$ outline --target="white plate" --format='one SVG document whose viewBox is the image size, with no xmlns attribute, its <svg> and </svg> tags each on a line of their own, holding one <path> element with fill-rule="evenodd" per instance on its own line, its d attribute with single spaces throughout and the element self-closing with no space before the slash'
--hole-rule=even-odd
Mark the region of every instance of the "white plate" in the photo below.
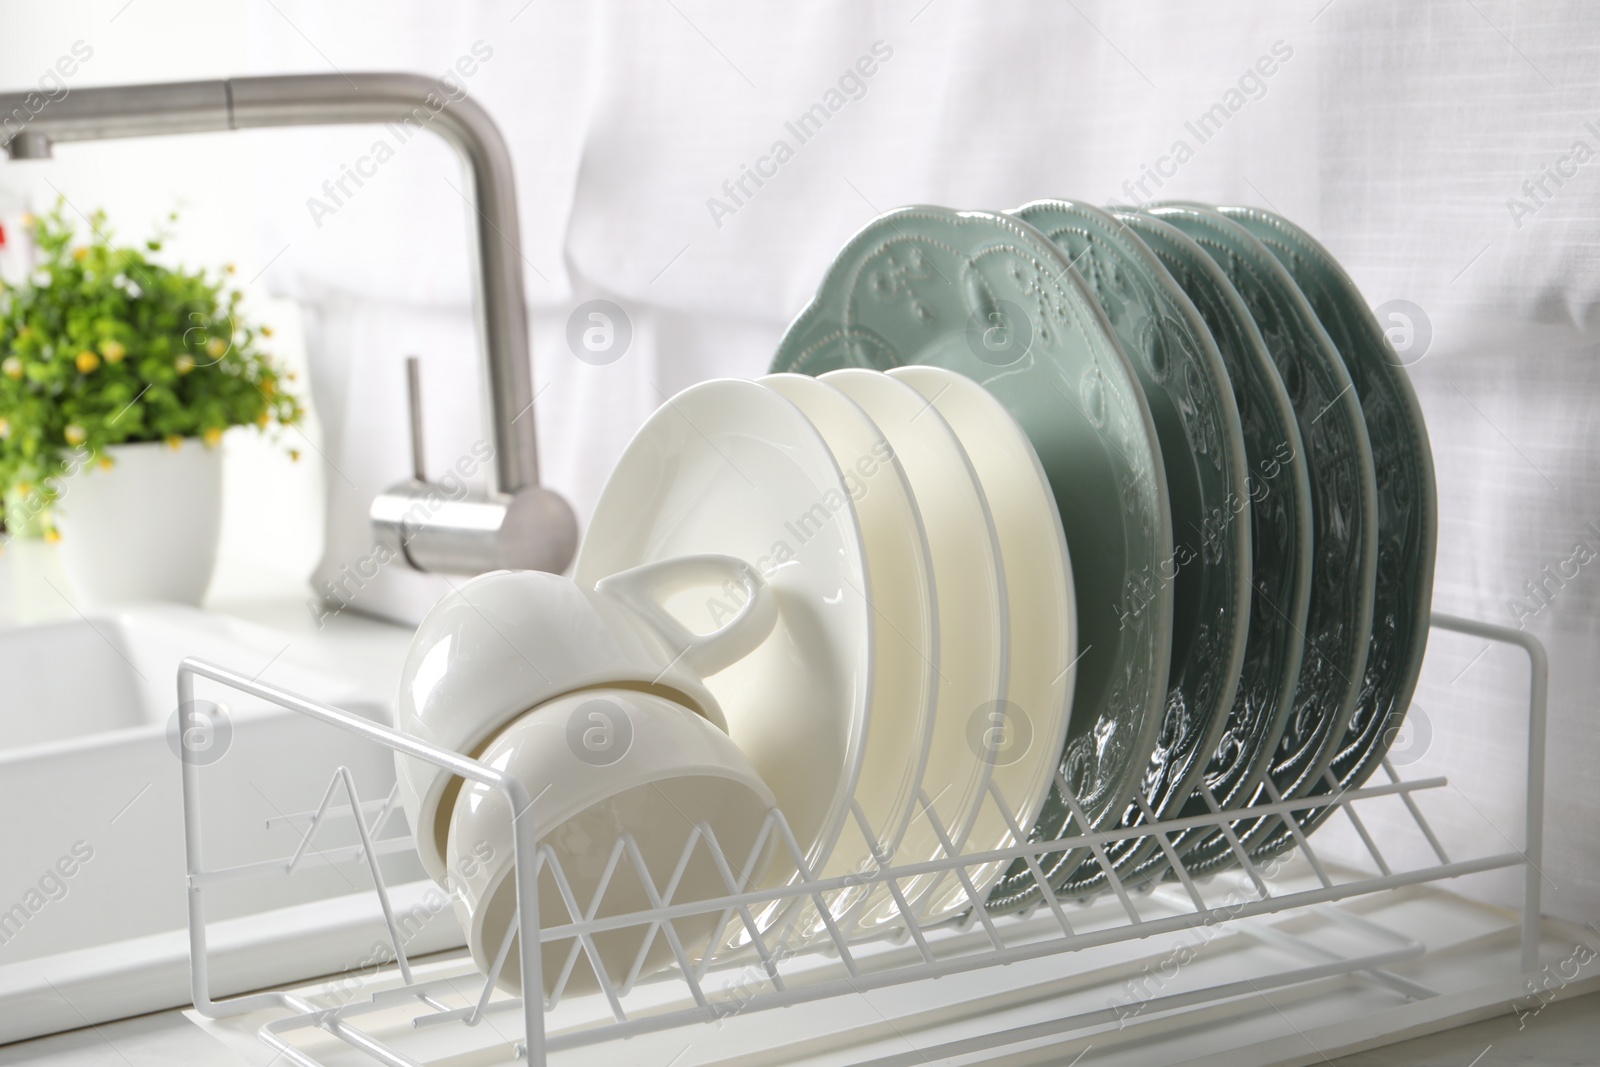
<svg viewBox="0 0 1600 1067">
<path fill-rule="evenodd" d="M 1067 735 L 1078 652 L 1076 605 L 1070 559 L 1055 497 L 1039 459 L 1022 428 L 997 399 L 978 383 L 946 368 L 909 366 L 892 369 L 887 374 L 915 388 L 946 418 L 967 452 L 992 513 L 1006 583 L 1010 641 L 1008 692 L 974 728 L 982 731 L 983 743 L 994 747 L 993 783 L 1006 802 L 1004 809 L 990 796 L 968 837 L 967 852 L 986 851 L 1014 843 L 1013 824 L 1025 835 L 1033 827 L 1046 801 Z M 987 884 L 995 871 L 989 866 L 970 874 L 979 885 Z"/>
<path fill-rule="evenodd" d="M 926 712 L 936 693 L 937 655 L 932 568 L 921 516 L 905 474 L 887 439 L 859 406 L 834 387 L 808 376 L 779 373 L 758 380 L 799 407 L 827 440 L 853 499 L 864 540 L 867 573 L 872 584 L 872 609 L 879 627 L 874 653 L 870 724 L 854 799 L 871 838 L 854 817 L 848 818 L 821 876 L 830 878 L 869 873 L 897 852 L 911 816 L 931 742 L 931 717 Z M 849 888 L 829 898 L 830 913 L 841 919 L 865 893 Z M 793 926 L 803 938 L 823 933 L 809 906 Z"/>
<path fill-rule="evenodd" d="M 770 637 L 748 657 L 704 681 L 722 706 L 731 735 L 770 788 L 811 869 L 824 865 L 846 819 L 859 776 L 869 721 L 875 627 L 860 531 L 847 486 L 825 441 L 798 408 L 778 394 L 749 380 L 715 380 L 697 384 L 667 401 L 648 419 L 625 449 L 603 491 L 576 560 L 574 576 L 584 586 L 641 563 L 701 552 L 723 552 L 755 563 L 777 595 L 780 617 Z M 738 590 L 706 588 L 671 597 L 666 607 L 689 628 L 706 633 L 739 607 Z"/>
<path fill-rule="evenodd" d="M 879 372 L 853 368 L 830 372 L 820 378 L 860 404 L 889 441 L 906 474 L 923 517 L 934 573 L 939 655 L 930 752 L 912 819 L 894 861 L 898 864 L 925 862 L 963 850 L 980 809 L 992 764 L 968 727 L 1006 696 L 1009 626 L 1004 579 L 988 505 L 967 455 L 943 415 L 913 388 Z M 923 875 L 900 886 L 910 907 L 930 922 L 960 912 L 973 902 L 961 885 L 939 887 L 942 878 Z M 889 900 L 869 906 L 862 927 L 893 923 L 896 909 Z M 978 902 L 987 890 L 979 886 Z"/>
</svg>

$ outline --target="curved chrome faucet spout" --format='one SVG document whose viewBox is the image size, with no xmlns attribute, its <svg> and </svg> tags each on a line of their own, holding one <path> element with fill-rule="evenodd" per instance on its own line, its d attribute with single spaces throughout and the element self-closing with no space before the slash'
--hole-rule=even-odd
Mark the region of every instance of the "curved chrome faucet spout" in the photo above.
<svg viewBox="0 0 1600 1067">
<path fill-rule="evenodd" d="M 269 127 L 394 123 L 431 131 L 453 144 L 471 170 L 475 311 L 485 370 L 485 405 L 495 447 L 488 494 L 451 501 L 442 489 L 416 477 L 392 487 L 374 499 L 371 510 L 375 536 L 418 569 L 469 574 L 504 568 L 564 571 L 576 551 L 577 527 L 571 508 L 559 496 L 539 486 L 529 339 L 520 251 L 516 245 L 519 223 L 509 148 L 488 113 L 473 99 L 430 78 L 401 72 L 341 75 L 281 75 L 224 80 L 76 89 L 39 107 L 30 106 L 26 93 L 0 94 L 0 145 L 12 159 L 48 158 L 55 142 Z"/>
</svg>

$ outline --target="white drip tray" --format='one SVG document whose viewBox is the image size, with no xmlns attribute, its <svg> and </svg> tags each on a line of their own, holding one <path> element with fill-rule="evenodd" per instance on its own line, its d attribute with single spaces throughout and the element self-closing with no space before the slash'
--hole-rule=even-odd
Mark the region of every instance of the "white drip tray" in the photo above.
<svg viewBox="0 0 1600 1067">
<path fill-rule="evenodd" d="M 627 1061 L 684 1067 L 867 1064 L 890 1067 L 936 1064 L 1071 1064 L 1081 1055 L 1097 1067 L 1182 1063 L 1222 1067 L 1307 1064 L 1537 1005 L 1520 975 L 1519 916 L 1465 900 L 1434 885 L 1387 892 L 1345 904 L 1340 916 L 1327 909 L 1307 910 L 1106 946 L 772 1011 L 752 1012 L 705 1024 L 551 1053 L 552 1064 L 596 1065 Z M 417 1061 L 517 1065 L 514 1046 L 522 1035 L 519 1011 L 491 1012 L 478 1028 L 413 1027 L 414 1009 L 394 1007 L 361 1017 L 364 1031 Z M 284 1014 L 270 1010 L 219 1020 L 188 1017 L 252 1064 L 267 1066 L 276 1055 L 258 1038 L 258 1028 Z M 1273 978 L 1339 956 L 1404 953 L 1407 939 L 1415 958 L 1387 965 L 1381 975 L 1343 975 L 1282 988 Z M 328 1067 L 373 1062 L 330 1035 L 296 1030 L 291 1042 Z M 547 1019 L 551 1040 L 607 1016 L 604 1000 L 592 997 L 564 1001 Z M 1541 955 L 1555 975 L 1580 940 L 1600 945 L 1600 935 L 1546 923 Z M 463 1003 L 480 988 L 470 961 L 455 955 L 420 962 L 419 981 L 457 974 Z M 863 971 L 903 963 L 911 946 L 877 945 L 856 955 Z M 1600 987 L 1600 958 L 1560 981 L 1564 998 Z M 1121 910 L 1113 899 L 1073 913 L 1077 929 L 1116 922 Z M 1037 915 L 1028 921 L 1003 924 L 1008 943 L 1049 935 L 1052 919 Z M 312 1002 L 349 1001 L 350 988 L 323 981 L 294 989 Z M 1137 900 L 1142 914 L 1181 913 L 1181 902 L 1164 891 Z M 392 968 L 362 979 L 360 997 L 400 986 Z M 817 955 L 802 980 L 825 980 L 842 974 L 838 961 Z M 1236 982 L 1238 995 L 1184 1007 L 1183 998 Z M 680 984 L 662 982 L 656 1007 L 670 1011 L 684 996 Z M 983 935 L 943 931 L 929 938 L 934 945 Z M 741 971 L 720 971 L 723 991 L 739 986 Z M 1284 882 L 1314 884 L 1309 869 Z"/>
</svg>

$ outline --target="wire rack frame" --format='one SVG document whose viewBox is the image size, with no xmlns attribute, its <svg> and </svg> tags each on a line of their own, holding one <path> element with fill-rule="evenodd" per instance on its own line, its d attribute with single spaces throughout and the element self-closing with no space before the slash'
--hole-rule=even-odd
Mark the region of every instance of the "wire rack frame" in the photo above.
<svg viewBox="0 0 1600 1067">
<path fill-rule="evenodd" d="M 875 864 L 844 877 L 816 878 L 780 811 L 771 811 L 749 855 L 728 858 L 707 823 L 695 825 L 669 881 L 657 887 L 635 841 L 619 837 L 590 901 L 580 901 L 553 850 L 540 844 L 527 788 L 513 776 L 346 712 L 267 686 L 222 667 L 187 658 L 177 672 L 180 703 L 192 702 L 196 677 L 212 680 L 500 791 L 513 813 L 513 864 L 518 915 L 533 917 L 507 930 L 479 995 L 463 1006 L 450 980 L 418 980 L 413 973 L 378 857 L 414 848 L 410 835 L 380 836 L 396 809 L 397 792 L 364 803 L 348 769 L 339 767 L 316 809 L 287 818 L 305 830 L 289 857 L 214 869 L 203 864 L 200 768 L 184 760 L 182 781 L 192 993 L 197 1012 L 214 1019 L 270 1008 L 283 1015 L 260 1028 L 260 1039 L 291 1063 L 321 1067 L 284 1035 L 317 1029 L 391 1067 L 414 1067 L 415 1062 L 361 1028 L 357 1019 L 402 1004 L 421 1009 L 412 1027 L 475 1026 L 492 1013 L 518 1012 L 526 1034 L 515 1053 L 541 1067 L 550 1052 L 641 1034 L 1221 923 L 1302 957 L 1307 965 L 1270 975 L 1278 987 L 1344 974 L 1359 975 L 1421 1000 L 1436 993 L 1384 968 L 1423 955 L 1426 946 L 1331 904 L 1348 898 L 1498 869 L 1522 867 L 1521 966 L 1529 974 L 1538 966 L 1548 660 L 1540 641 L 1524 632 L 1435 612 L 1431 626 L 1519 648 L 1530 661 L 1525 849 L 1460 860 L 1450 858 L 1413 796 L 1448 784 L 1443 776 L 1405 782 L 1385 759 L 1386 782 L 1343 791 L 1330 777 L 1330 793 L 1224 810 L 1207 794 L 1208 814 L 1157 821 L 1145 803 L 1145 825 L 1029 843 L 995 782 L 986 798 L 1008 817 L 1013 846 L 962 855 L 938 823 L 926 794 L 918 799 L 944 844 L 945 857 L 914 864 Z M 222 881 L 295 871 L 318 829 L 337 817 L 353 821 L 360 843 L 317 850 L 318 859 L 366 865 L 386 927 L 401 985 L 331 1008 L 283 991 L 215 1000 L 210 996 L 204 889 Z M 950 931 L 924 928 L 902 894 L 901 884 L 928 876 L 959 881 L 971 900 L 978 897 L 968 871 L 999 861 L 1023 860 L 1042 882 L 1041 857 L 1067 849 L 1088 849 L 1100 862 L 1127 921 L 1095 929 L 1075 930 L 1064 905 L 1049 894 L 1020 917 L 994 918 L 979 906 L 953 927 L 965 940 L 930 944 Z M 1178 914 L 1142 918 L 1129 887 L 1107 861 L 1107 847 L 1123 839 L 1154 836 L 1177 883 Z M 1210 906 L 1169 840 L 1199 826 L 1222 831 L 1255 896 Z M 888 966 L 862 965 L 853 912 L 835 915 L 829 898 L 844 892 L 882 886 L 904 920 L 894 937 L 912 950 L 909 960 Z M 1236 819 L 1280 816 L 1315 875 L 1316 886 L 1274 895 L 1261 863 L 1246 852 L 1231 825 Z M 1302 833 L 1292 812 L 1330 808 L 1344 811 L 1378 872 L 1338 883 Z M 1418 869 L 1394 871 L 1352 803 L 1384 797 L 1398 798 L 1438 861 Z M 1386 942 L 1384 948 L 1347 957 L 1250 919 L 1308 909 Z M 581 952 L 588 959 L 612 1018 L 548 1036 L 544 1016 L 558 1004 Z M 631 1013 L 625 1005 L 658 935 L 671 947 L 671 973 L 688 994 L 666 1010 Z M 542 945 L 571 941 L 549 997 L 493 998 L 514 943 L 525 989 L 544 990 Z M 678 881 L 698 851 L 710 856 L 728 892 L 719 897 L 673 902 Z M 639 879 L 651 907 L 635 914 L 595 916 L 612 877 L 629 866 Z M 612 977 L 595 947 L 596 936 L 630 928 L 643 930 L 643 941 L 626 976 Z M 674 924 L 714 914 L 712 946 L 725 944 L 728 930 L 743 930 L 748 942 L 742 952 L 706 954 L 685 945 Z M 1160 1012 L 1247 993 L 1255 983 L 1231 983 L 1151 999 L 1143 1008 Z M 798 876 L 779 888 L 747 888 L 768 845 L 789 854 Z M 804 982 L 787 981 L 783 966 L 804 951 L 821 950 L 837 957 L 837 975 Z M 540 874 L 554 882 L 571 921 L 540 929 Z M 1057 1033 L 1118 1020 L 1110 1007 L 1051 1022 Z M 742 965 L 755 982 L 710 988 L 711 972 Z M 1008 938 L 1005 931 L 1021 929 L 1035 913 L 1050 915 L 1047 937 Z M 791 921 L 807 900 L 824 928 L 801 937 Z M 1088 825 L 1064 781 L 1057 781 L 1079 827 Z M 858 806 L 853 812 L 876 855 L 876 844 Z M 763 925 L 754 916 L 762 911 L 781 917 Z"/>
</svg>

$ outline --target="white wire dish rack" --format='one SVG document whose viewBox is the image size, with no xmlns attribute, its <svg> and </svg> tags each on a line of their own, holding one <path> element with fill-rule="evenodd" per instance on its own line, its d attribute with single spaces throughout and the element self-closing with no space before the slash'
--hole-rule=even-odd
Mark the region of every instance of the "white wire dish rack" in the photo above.
<svg viewBox="0 0 1600 1067">
<path fill-rule="evenodd" d="M 414 844 L 396 815 L 396 794 L 364 800 L 348 769 L 336 773 L 317 807 L 288 818 L 301 832 L 290 856 L 209 867 L 202 839 L 202 767 L 183 763 L 183 788 L 193 1002 L 199 1014 L 214 1020 L 267 1011 L 259 1039 L 290 1063 L 316 1067 L 357 1054 L 396 1067 L 440 1059 L 439 1049 L 485 1048 L 473 1062 L 546 1061 L 615 1040 L 676 1031 L 689 1036 L 733 1018 L 1061 956 L 1184 931 L 1237 933 L 1280 950 L 1268 969 L 1180 988 L 1147 967 L 1081 1010 L 1008 1029 L 999 1021 L 981 1038 L 874 1060 L 883 1064 L 957 1058 L 978 1048 L 1065 1037 L 1141 1018 L 1349 975 L 1420 1002 L 1438 991 L 1387 969 L 1425 954 L 1423 942 L 1336 903 L 1493 870 L 1523 869 L 1519 964 L 1509 978 L 1533 973 L 1538 964 L 1547 663 L 1543 647 L 1528 633 L 1435 613 L 1432 627 L 1521 648 L 1529 660 L 1526 846 L 1463 858 L 1450 856 L 1416 799 L 1448 785 L 1444 776 L 1404 781 L 1387 760 L 1384 780 L 1341 793 L 1160 822 L 1140 827 L 1030 843 L 1014 824 L 1012 847 L 931 862 L 884 867 L 847 878 L 809 878 L 800 850 L 778 810 L 769 814 L 765 831 L 795 858 L 801 878 L 782 889 L 747 890 L 737 877 L 745 857 L 723 857 L 709 825 L 699 825 L 685 846 L 680 873 L 695 850 L 710 850 L 728 890 L 722 897 L 675 904 L 672 881 L 657 887 L 632 841 L 620 839 L 594 901 L 578 901 L 530 817 L 513 820 L 519 914 L 530 917 L 517 948 L 525 989 L 554 988 L 549 998 L 508 996 L 461 957 L 419 965 L 411 959 L 379 857 L 409 853 Z M 386 929 L 384 980 L 363 981 L 333 999 L 302 992 L 264 992 L 214 1001 L 208 976 L 207 891 L 232 879 L 291 874 L 313 854 L 319 862 L 365 868 Z M 924 930 L 913 918 L 891 942 L 862 943 L 828 917 L 824 898 L 850 886 L 896 886 L 935 873 L 967 882 L 967 868 L 1020 858 L 1038 872 L 1039 857 L 1067 848 L 1090 848 L 1100 859 L 1119 839 L 1154 833 L 1177 881 L 1143 894 L 1110 877 L 1111 895 L 1095 909 L 1047 898 L 1022 916 L 992 917 L 974 908 L 962 922 Z M 178 673 L 179 700 L 193 701 L 197 677 L 242 691 L 502 791 L 516 813 L 532 804 L 523 783 L 486 765 L 204 662 L 187 660 Z M 1251 862 L 1230 827 L 1241 817 L 1286 814 L 1313 807 L 1340 809 L 1371 861 L 1364 871 L 1333 867 L 1294 829 L 1302 877 L 1284 879 L 1280 864 Z M 771 905 L 809 897 L 828 924 L 821 951 L 794 952 L 778 945 L 751 918 Z M 666 941 L 676 962 L 668 971 L 640 979 L 641 948 L 629 975 L 608 974 L 593 938 L 629 928 Z M 1239 868 L 1199 885 L 1167 842 L 1171 835 L 1211 825 L 1228 835 Z M 678 936 L 675 924 L 707 914 L 750 935 L 744 958 L 699 961 Z M 593 919 L 611 872 L 631 863 L 653 907 L 645 912 Z M 1364 820 L 1355 805 L 1388 806 L 1427 847 L 1383 848 L 1379 841 L 1398 819 Z M 568 923 L 539 929 L 539 872 L 546 868 L 567 906 Z M 579 952 L 587 955 L 601 984 L 599 994 L 562 998 Z M 546 977 L 540 947 L 547 942 L 570 942 L 562 972 Z M 1308 931 L 1313 925 L 1343 931 L 1339 949 Z M 342 823 L 344 844 L 315 843 L 318 833 Z M 498 974 L 513 942 L 508 932 L 494 967 Z M 992 788 L 988 800 L 1009 812 L 1005 798 Z"/>
</svg>

